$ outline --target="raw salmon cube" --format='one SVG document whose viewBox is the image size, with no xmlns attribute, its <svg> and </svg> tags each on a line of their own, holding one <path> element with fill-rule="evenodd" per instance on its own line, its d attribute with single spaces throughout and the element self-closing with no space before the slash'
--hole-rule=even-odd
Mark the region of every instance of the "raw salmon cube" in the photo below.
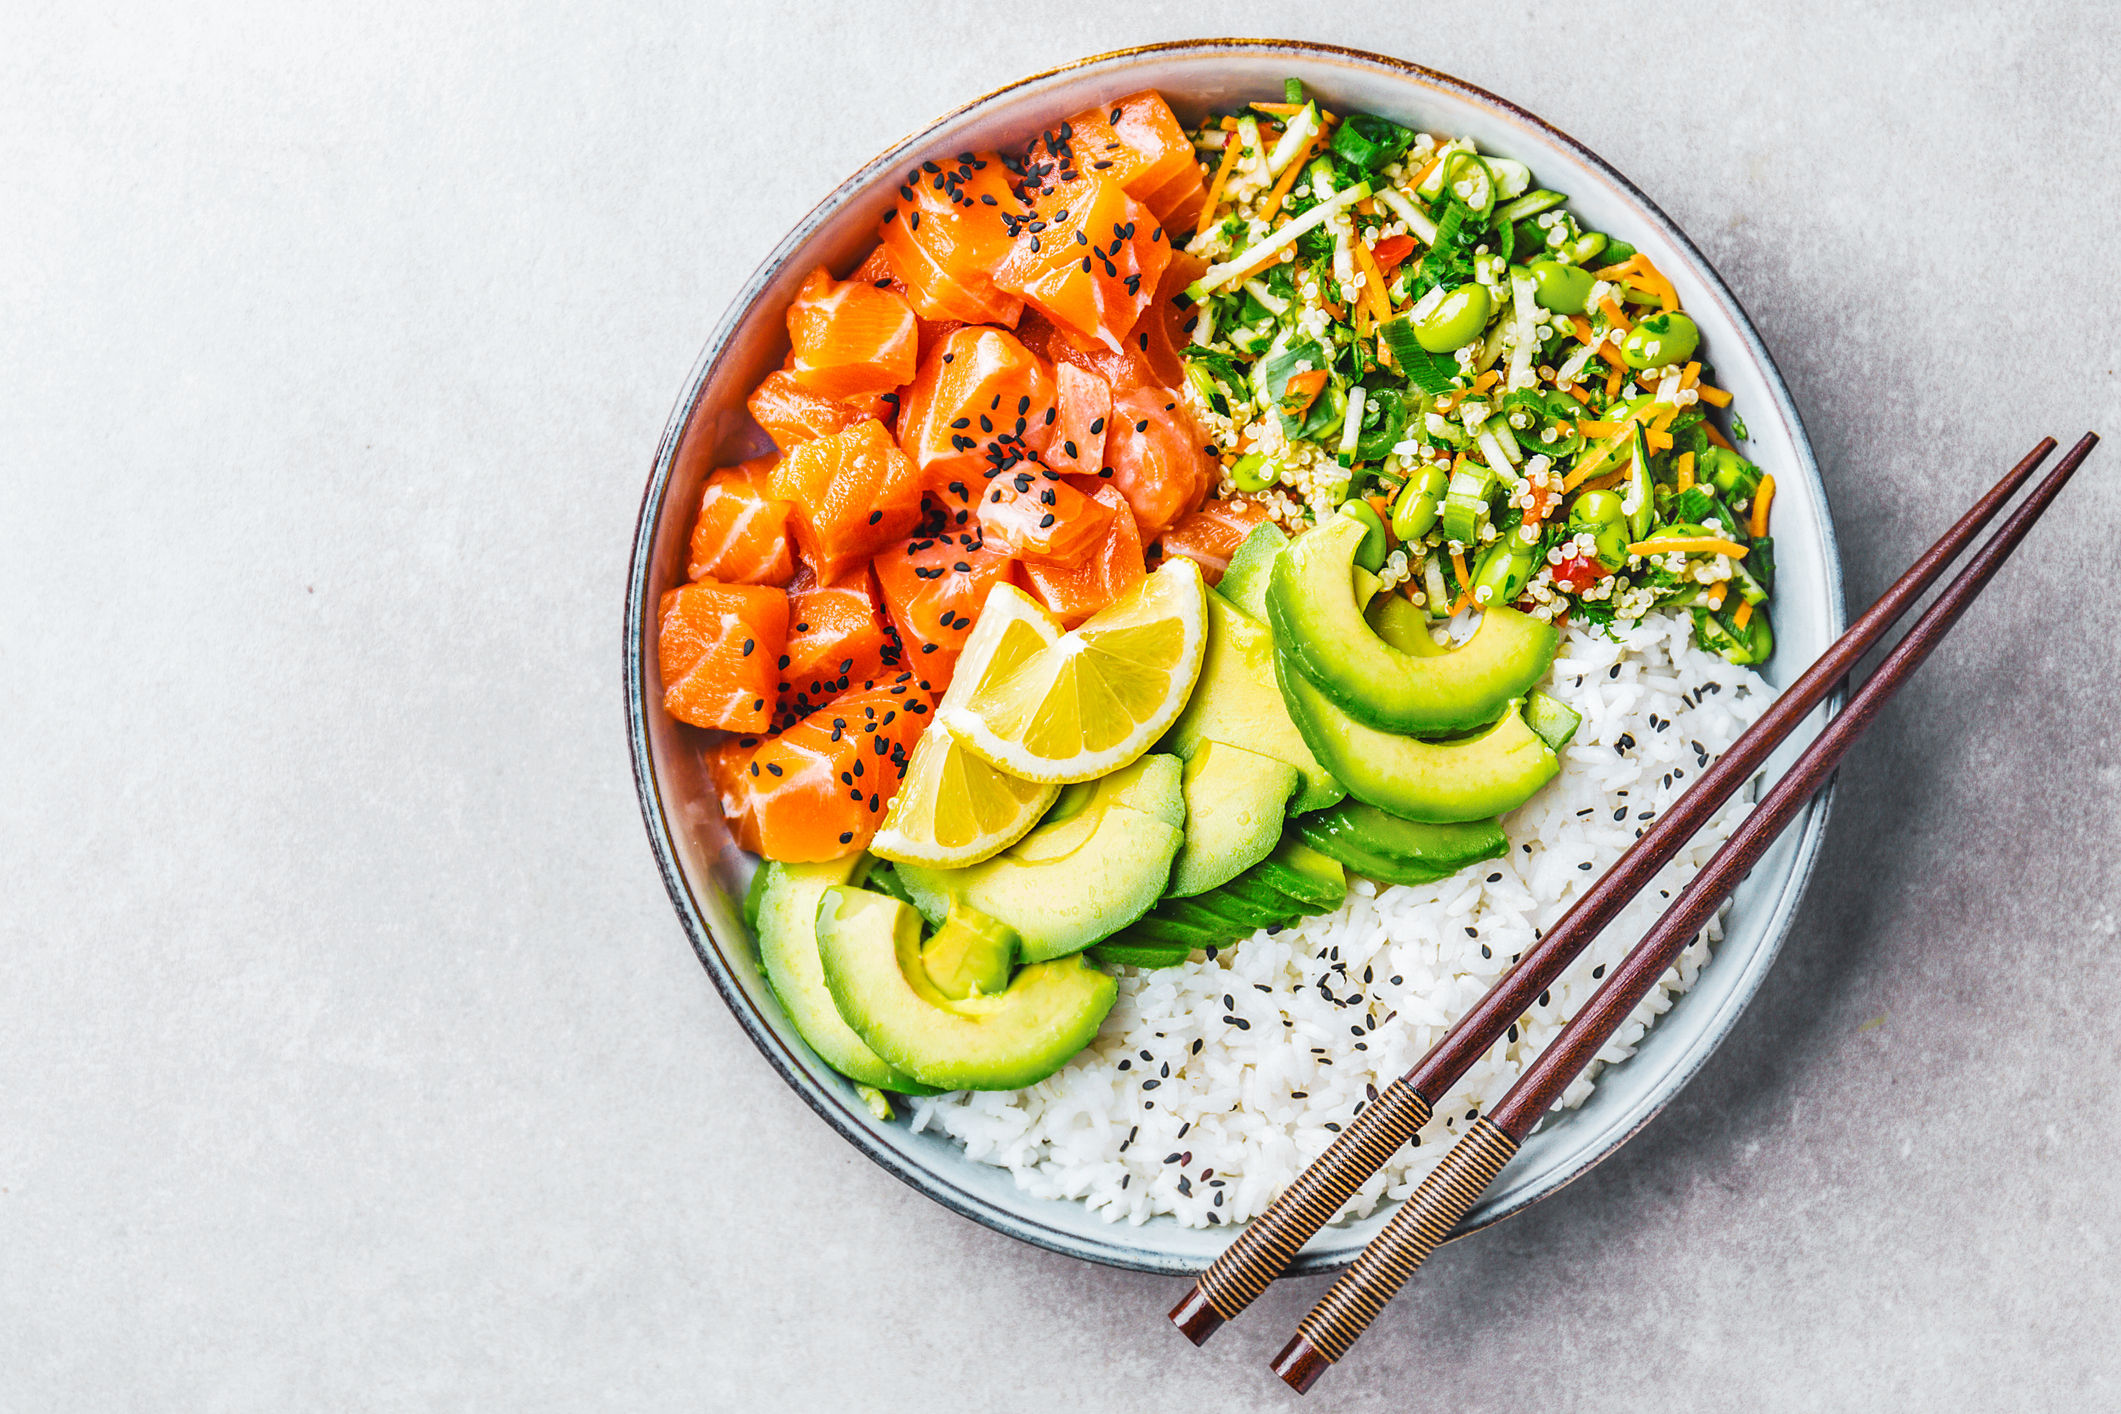
<svg viewBox="0 0 2121 1414">
<path fill-rule="evenodd" d="M 788 597 L 781 588 L 722 584 L 704 580 L 667 592 L 661 601 L 658 651 L 666 710 L 675 718 L 697 726 L 758 733 L 767 727 L 776 690 L 775 665 L 785 643 L 788 620 Z"/>
<path fill-rule="evenodd" d="M 1087 176 L 1041 193 L 1034 203 L 1036 232 L 1024 228 L 995 272 L 995 284 L 1037 307 L 1063 329 L 1117 351 L 1151 301 L 1172 253 L 1157 218 L 1108 179 Z"/>
<path fill-rule="evenodd" d="M 1063 568 L 1026 561 L 1022 566 L 1032 594 L 1069 629 L 1076 626 L 1123 594 L 1146 575 L 1142 544 L 1127 503 L 1110 484 L 1097 487 L 1094 499 L 1114 512 L 1101 545 L 1076 568 Z"/>
<path fill-rule="evenodd" d="M 904 283 L 913 309 L 925 319 L 1014 326 L 1022 307 L 1020 299 L 996 287 L 992 272 L 1008 249 L 1024 207 L 1010 183 L 1003 160 L 994 152 L 962 153 L 952 162 L 930 160 L 908 172 L 893 208 L 885 216 L 879 233 L 892 271 Z"/>
<path fill-rule="evenodd" d="M 748 411 L 784 453 L 802 442 L 843 431 L 867 419 L 869 414 L 850 404 L 812 392 L 799 383 L 787 370 L 778 370 L 768 375 L 747 401 Z"/>
<path fill-rule="evenodd" d="M 939 693 L 948 685 L 957 659 L 993 584 L 1010 577 L 1014 560 L 1006 549 L 985 544 L 975 530 L 918 538 L 877 557 L 874 565 L 890 616 L 905 652 L 904 664 Z"/>
<path fill-rule="evenodd" d="M 1102 468 L 1106 429 L 1112 406 L 1112 388 L 1103 376 L 1070 363 L 1060 362 L 1054 365 L 1057 414 L 1055 430 L 1043 456 L 1048 465 L 1065 472 L 1096 476 Z"/>
<path fill-rule="evenodd" d="M 886 546 L 904 539 L 920 519 L 922 493 L 916 468 L 877 420 L 867 420 L 845 431 L 798 444 L 771 474 L 771 494 L 794 504 L 793 524 L 801 556 L 822 582 L 833 582 Z"/>
<path fill-rule="evenodd" d="M 791 627 L 783 654 L 778 661 L 779 691 L 775 722 L 785 728 L 841 694 L 897 672 L 900 650 L 882 616 L 882 603 L 871 567 L 862 564 L 834 583 L 819 584 L 806 565 L 789 591 Z"/>
<path fill-rule="evenodd" d="M 912 747 L 931 718 L 932 701 L 914 685 L 910 674 L 901 674 L 889 685 L 843 695 L 762 744 L 744 767 L 750 798 L 736 842 L 773 860 L 803 862 L 837 858 L 867 846 L 901 780 Z"/>
<path fill-rule="evenodd" d="M 1175 393 L 1157 386 L 1115 392 L 1105 452 L 1112 483 L 1129 504 L 1144 542 L 1152 542 L 1201 504 L 1218 478 L 1219 468 L 1197 423 Z"/>
<path fill-rule="evenodd" d="M 1146 205 L 1170 234 L 1190 230 L 1205 196 L 1204 180 L 1191 141 L 1164 99 L 1151 89 L 1082 112 L 1033 143 L 1027 162 L 1027 176 L 1036 170 L 1039 189 L 1096 174 L 1119 184 L 1127 195 Z M 1190 201 L 1190 213 L 1182 223 L 1173 214 L 1186 214 Z"/>
<path fill-rule="evenodd" d="M 1045 363 L 1004 330 L 967 327 L 950 332 L 929 354 L 912 386 L 906 390 L 899 426 L 899 443 L 920 470 L 922 485 L 953 509 L 972 507 L 984 482 L 1002 469 L 1034 457 L 1049 445 L 1056 416 L 1054 380 Z"/>
<path fill-rule="evenodd" d="M 795 381 L 811 391 L 834 399 L 855 399 L 891 392 L 912 379 L 917 363 L 917 330 L 912 307 L 897 293 L 859 282 L 837 282 L 821 267 L 809 274 L 786 315 L 792 346 L 790 371 Z"/>
<path fill-rule="evenodd" d="M 770 473 L 778 457 L 758 458 L 711 474 L 704 490 L 701 509 L 691 541 L 688 578 L 726 583 L 786 585 L 795 573 L 788 531 L 791 505 L 770 495 Z"/>
<path fill-rule="evenodd" d="M 1233 554 L 1251 530 L 1267 519 L 1266 507 L 1261 501 L 1239 498 L 1211 500 L 1168 530 L 1159 541 L 1165 555 L 1182 555 L 1197 561 L 1208 584 L 1219 583 Z"/>
<path fill-rule="evenodd" d="M 1026 465 L 991 481 L 978 512 L 984 543 L 1003 548 L 1020 559 L 1064 567 L 1078 566 L 1104 542 L 1114 511 L 1063 480 L 1057 471 Z"/>
</svg>

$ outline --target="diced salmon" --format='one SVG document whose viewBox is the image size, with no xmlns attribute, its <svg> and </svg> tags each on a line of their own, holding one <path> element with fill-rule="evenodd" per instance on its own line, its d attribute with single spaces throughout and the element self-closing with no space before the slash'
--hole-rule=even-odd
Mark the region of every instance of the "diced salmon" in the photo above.
<svg viewBox="0 0 2121 1414">
<path fill-rule="evenodd" d="M 1010 577 L 1013 558 L 1003 547 L 986 545 L 975 529 L 916 539 L 876 557 L 874 565 L 888 611 L 904 651 L 904 664 L 939 693 L 948 686 L 957 659 L 994 584 Z"/>
<path fill-rule="evenodd" d="M 820 584 L 806 565 L 789 591 L 791 627 L 778 666 L 778 694 L 775 723 L 784 728 L 843 693 L 898 672 L 900 649 L 882 617 L 882 602 L 870 566 L 862 564 L 831 584 Z"/>
<path fill-rule="evenodd" d="M 1036 306 L 1062 328 L 1117 351 L 1154 295 L 1172 250 L 1155 216 L 1108 179 L 1088 175 L 1039 194 L 1034 204 L 1034 220 L 1022 230 L 993 275 L 997 285 Z"/>
<path fill-rule="evenodd" d="M 922 485 L 952 509 L 972 507 L 986 479 L 1046 449 L 1053 432 L 1055 389 L 1049 368 L 1008 331 L 969 326 L 953 331 L 931 350 L 912 386 L 905 391 L 899 441 L 920 472 Z"/>
<path fill-rule="evenodd" d="M 748 411 L 784 453 L 802 442 L 842 431 L 867 419 L 868 414 L 847 403 L 817 394 L 802 386 L 787 370 L 778 370 L 768 375 L 747 401 Z"/>
<path fill-rule="evenodd" d="M 1023 214 L 1023 203 L 1011 186 L 1002 159 L 994 152 L 962 153 L 952 162 L 927 161 L 908 173 L 892 209 L 885 215 L 880 234 L 892 272 L 906 285 L 913 309 L 927 319 L 1014 326 L 1022 307 L 1020 299 L 996 286 L 992 273 L 1010 246 L 1015 219 Z"/>
<path fill-rule="evenodd" d="M 732 835 L 743 847 L 756 849 L 755 844 L 744 844 L 747 830 L 755 841 L 755 832 L 749 822 L 751 800 L 747 767 L 766 738 L 754 732 L 738 735 L 724 735 L 706 753 L 706 764 L 725 819 Z"/>
<path fill-rule="evenodd" d="M 1190 229 L 1205 198 L 1204 182 L 1191 141 L 1160 93 L 1149 89 L 1076 114 L 1057 130 L 1049 130 L 1033 143 L 1026 163 L 1027 184 L 1040 189 L 1099 174 L 1120 185 L 1127 195 L 1143 203 L 1172 235 Z"/>
<path fill-rule="evenodd" d="M 1254 527 L 1268 519 L 1264 503 L 1240 497 L 1231 499 L 1213 499 L 1171 527 L 1159 541 L 1165 555 L 1182 555 L 1200 564 L 1205 579 L 1211 585 L 1219 583 L 1234 552 Z"/>
<path fill-rule="evenodd" d="M 769 488 L 771 471 L 779 457 L 761 457 L 711 474 L 704 490 L 701 509 L 691 541 L 688 578 L 735 584 L 786 585 L 795 573 L 788 532 L 790 504 L 772 497 Z"/>
<path fill-rule="evenodd" d="M 953 319 L 931 319 L 921 314 L 918 304 L 913 302 L 911 290 L 892 270 L 886 248 L 879 243 L 849 278 L 868 283 L 876 287 L 893 289 L 908 299 L 915 309 L 919 359 L 923 360 L 938 341 L 952 331 L 964 326 L 965 321 Z"/>
<path fill-rule="evenodd" d="M 789 602 L 783 589 L 763 586 L 729 585 L 704 580 L 669 591 L 661 601 L 658 651 L 666 711 L 683 722 L 738 732 L 760 732 L 766 728 L 776 690 L 775 665 L 786 640 Z"/>
<path fill-rule="evenodd" d="M 913 308 L 897 292 L 858 281 L 836 282 L 822 266 L 808 276 L 786 315 L 792 346 L 791 373 L 795 381 L 811 391 L 835 399 L 851 400 L 891 392 L 911 380 L 917 365 L 917 332 Z"/>
<path fill-rule="evenodd" d="M 1111 481 L 1130 506 L 1144 542 L 1152 542 L 1201 504 L 1217 479 L 1217 464 L 1208 452 L 1205 436 L 1176 393 L 1158 386 L 1115 391 L 1104 460 L 1113 473 Z"/>
<path fill-rule="evenodd" d="M 1190 345 L 1199 316 L 1182 292 L 1208 269 L 1208 261 L 1180 250 L 1174 252 L 1158 286 L 1154 303 L 1137 325 L 1130 341 L 1153 376 L 1148 381 L 1173 389 L 1184 387 L 1185 369 L 1182 351 Z"/>
<path fill-rule="evenodd" d="M 1054 364 L 1057 415 L 1054 432 L 1043 456 L 1048 465 L 1064 472 L 1096 476 L 1102 467 L 1106 427 L 1111 411 L 1111 386 L 1103 376 L 1066 361 Z"/>
<path fill-rule="evenodd" d="M 1113 511 L 1062 478 L 1060 472 L 1027 464 L 990 482 L 978 513 L 984 542 L 1005 549 L 1018 558 L 1067 568 L 1079 565 L 1104 542 Z"/>
<path fill-rule="evenodd" d="M 867 420 L 847 430 L 798 444 L 771 473 L 771 494 L 794 505 L 793 525 L 801 556 L 822 582 L 833 582 L 885 546 L 904 539 L 921 518 L 921 489 L 917 470 L 878 421 Z"/>
<path fill-rule="evenodd" d="M 1067 569 L 1026 561 L 1022 567 L 1032 594 L 1069 629 L 1075 627 L 1120 596 L 1146 575 L 1141 539 L 1126 502 L 1110 484 L 1097 486 L 1093 499 L 1113 512 L 1103 543 L 1079 566 Z"/>
<path fill-rule="evenodd" d="M 843 695 L 759 746 L 743 769 L 749 801 L 731 823 L 738 844 L 766 857 L 785 862 L 810 862 L 840 857 L 867 846 L 901 780 L 911 748 L 931 719 L 932 702 L 905 673 L 887 685 Z"/>
<path fill-rule="evenodd" d="M 1133 339 L 1116 351 L 1092 340 L 1088 344 L 1057 326 L 1036 308 L 1027 309 L 1016 327 L 1016 335 L 1026 348 L 1056 369 L 1065 363 L 1097 375 L 1113 388 L 1133 387 L 1157 381 Z"/>
</svg>

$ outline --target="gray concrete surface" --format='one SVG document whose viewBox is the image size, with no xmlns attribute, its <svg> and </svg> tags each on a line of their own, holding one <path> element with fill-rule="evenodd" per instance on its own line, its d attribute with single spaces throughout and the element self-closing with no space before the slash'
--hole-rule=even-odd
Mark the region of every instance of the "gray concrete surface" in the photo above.
<svg viewBox="0 0 2121 1414">
<path fill-rule="evenodd" d="M 43 1410 L 1250 1410 L 1294 1405 L 1263 1365 L 1322 1285 L 1289 1283 L 1199 1354 L 1162 1325 L 1178 1284 L 1071 1264 L 960 1221 L 873 1168 L 783 1088 L 712 993 L 664 899 L 636 814 L 621 728 L 617 638 L 626 547 L 654 443 L 685 371 L 740 278 L 817 195 L 903 131 L 1019 73 L 1125 43 L 1214 31 L 1324 38 L 1421 59 L 1527 104 L 1609 156 L 1697 237 L 1758 319 L 1808 418 L 1842 527 L 1852 603 L 1865 603 L 1994 472 L 2042 433 L 2116 432 L 2117 14 L 2108 7 L 1429 5 L 953 7 L 357 6 L 13 5 L 0 14 L 0 1054 L 0 1409 Z M 2121 503 L 2111 447 L 1846 769 L 1826 861 L 1781 963 L 1726 1049 L 1634 1144 L 1554 1201 L 1440 1257 L 1307 1406 L 1326 1409 L 2079 1409 L 2121 1404 L 2121 1227 L 2113 570 Z"/>
</svg>

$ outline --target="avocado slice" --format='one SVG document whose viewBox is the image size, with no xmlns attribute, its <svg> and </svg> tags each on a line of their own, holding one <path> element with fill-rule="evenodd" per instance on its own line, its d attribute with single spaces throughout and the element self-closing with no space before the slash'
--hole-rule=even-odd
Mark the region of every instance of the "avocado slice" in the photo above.
<svg viewBox="0 0 2121 1414">
<path fill-rule="evenodd" d="M 1310 904 L 1319 913 L 1335 911 L 1345 903 L 1346 879 L 1344 867 L 1338 862 L 1312 849 L 1297 839 L 1286 837 L 1276 849 L 1249 873 L 1251 877 L 1302 904 Z"/>
<path fill-rule="evenodd" d="M 1366 619 L 1352 587 L 1353 556 L 1365 528 L 1350 517 L 1331 517 L 1295 541 L 1276 559 L 1267 599 L 1273 639 L 1300 672 L 1347 715 L 1368 726 L 1391 732 L 1438 734 L 1466 730 L 1493 721 L 1507 702 L 1524 694 L 1546 674 L 1559 642 L 1553 625 L 1499 606 L 1486 609 L 1474 634 L 1463 645 L 1438 655 L 1404 651 L 1383 640 Z"/>
<path fill-rule="evenodd" d="M 1187 900 L 1166 900 L 1167 905 L 1187 904 L 1210 916 L 1226 921 L 1229 929 L 1228 936 L 1233 941 L 1247 936 L 1259 928 L 1287 923 L 1297 916 L 1292 906 L 1265 907 L 1219 888 Z"/>
<path fill-rule="evenodd" d="M 1367 726 L 1341 710 L 1293 666 L 1289 653 L 1276 653 L 1276 674 L 1293 717 L 1312 749 L 1357 798 L 1404 819 L 1447 824 L 1503 814 L 1523 803 L 1560 770 L 1554 751 L 1524 724 L 1520 702 L 1513 702 L 1497 722 L 1473 736 L 1445 742 L 1428 742 Z"/>
<path fill-rule="evenodd" d="M 1581 723 L 1581 715 L 1565 704 L 1541 692 L 1532 692 L 1527 698 L 1524 714 L 1526 724 L 1557 753 L 1572 739 Z"/>
<path fill-rule="evenodd" d="M 955 901 L 1008 925 L 1021 935 L 1023 960 L 1034 963 L 1076 952 L 1118 931 L 1146 912 L 1165 891 L 1173 861 L 1183 842 L 1182 764 L 1176 756 L 1154 754 L 1078 790 L 1063 791 L 1046 820 L 1010 848 L 980 864 L 954 869 L 900 863 L 897 874 L 917 909 L 933 923 L 942 924 Z"/>
<path fill-rule="evenodd" d="M 940 1089 L 1011 1090 L 1034 1084 L 1057 1071 L 1093 1039 L 1117 997 L 1115 981 L 1077 956 L 1022 967 L 999 994 L 952 999 L 935 986 L 921 958 L 921 915 L 896 899 L 847 886 L 832 886 L 819 895 L 815 927 L 824 978 L 840 1015 L 871 1049 L 900 1070 Z"/>
<path fill-rule="evenodd" d="M 1246 901 L 1257 908 L 1277 912 L 1282 921 L 1293 921 L 1298 917 L 1331 911 L 1318 904 L 1294 898 L 1275 889 L 1263 881 L 1251 870 L 1220 886 L 1219 892 L 1229 897 Z"/>
<path fill-rule="evenodd" d="M 1289 542 L 1289 537 L 1275 524 L 1265 521 L 1251 530 L 1233 553 L 1217 588 L 1228 600 L 1256 620 L 1265 620 L 1265 597 L 1274 559 Z"/>
<path fill-rule="evenodd" d="M 1182 947 L 1188 950 L 1221 945 L 1228 941 L 1228 928 L 1219 920 L 1210 920 L 1206 925 L 1181 922 L 1153 910 L 1116 935 L 1114 939 L 1147 946 Z"/>
<path fill-rule="evenodd" d="M 1190 950 L 1186 948 L 1142 945 L 1111 939 L 1094 946 L 1085 953 L 1090 961 L 1107 966 L 1132 966 L 1144 968 L 1159 968 L 1179 965 L 1189 958 Z"/>
<path fill-rule="evenodd" d="M 865 871 L 870 857 L 859 852 L 834 861 L 801 864 L 763 863 L 758 872 L 766 880 L 759 893 L 757 934 L 762 968 L 774 995 L 802 1038 L 829 1066 L 857 1083 L 904 1094 L 924 1095 L 937 1092 L 896 1069 L 872 1051 L 843 1020 L 827 988 L 814 929 L 820 896 L 829 888 L 854 883 Z"/>
<path fill-rule="evenodd" d="M 997 995 L 1008 986 L 1020 939 L 1014 928 L 954 903 L 945 922 L 921 949 L 922 965 L 938 990 L 955 1001 L 974 995 Z"/>
<path fill-rule="evenodd" d="M 1506 854 L 1508 845 L 1498 819 L 1442 824 L 1407 821 L 1361 801 L 1345 801 L 1333 807 L 1295 820 L 1293 826 L 1305 843 L 1362 874 L 1386 883 L 1417 884 L 1443 879 L 1476 862 Z"/>
<path fill-rule="evenodd" d="M 1434 641 L 1426 612 L 1401 595 L 1395 593 L 1371 599 L 1364 613 L 1365 620 L 1385 643 L 1411 656 L 1434 657 L 1454 651 Z"/>
<path fill-rule="evenodd" d="M 1321 808 L 1345 797 L 1346 790 L 1320 765 L 1297 730 L 1271 681 L 1273 638 L 1265 623 L 1248 615 L 1214 590 L 1207 595 L 1208 627 L 1202 670 L 1189 703 L 1156 747 L 1190 760 L 1205 741 L 1225 742 L 1293 765 L 1303 777 L 1299 791 L 1288 807 L 1290 813 Z"/>
<path fill-rule="evenodd" d="M 1225 742 L 1204 740 L 1182 770 L 1187 836 L 1174 862 L 1167 894 L 1176 897 L 1191 897 L 1220 885 L 1265 857 L 1281 839 L 1286 804 L 1301 778 L 1294 765 Z"/>
</svg>

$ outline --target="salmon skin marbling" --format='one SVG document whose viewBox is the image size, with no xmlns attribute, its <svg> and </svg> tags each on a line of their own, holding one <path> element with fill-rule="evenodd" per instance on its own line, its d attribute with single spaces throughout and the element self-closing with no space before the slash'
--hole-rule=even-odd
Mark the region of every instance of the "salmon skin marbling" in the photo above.
<svg viewBox="0 0 2121 1414">
<path fill-rule="evenodd" d="M 920 520 L 921 488 L 916 468 L 876 420 L 867 420 L 845 431 L 799 444 L 784 457 L 771 476 L 772 494 L 793 504 L 793 524 L 801 556 L 821 581 L 832 582 L 886 546 L 903 539 Z"/>
<path fill-rule="evenodd" d="M 916 367 L 918 336 L 914 313 L 907 301 L 895 292 L 857 281 L 836 282 L 822 267 L 808 275 L 786 317 L 792 348 L 789 372 L 799 385 L 829 398 L 849 400 L 889 393 L 910 380 Z"/>
<path fill-rule="evenodd" d="M 785 501 L 772 498 L 769 477 L 779 458 L 768 455 L 714 473 L 708 478 L 690 547 L 688 578 L 736 584 L 787 585 L 796 573 L 787 529 L 792 507 Z"/>
<path fill-rule="evenodd" d="M 667 592 L 661 601 L 658 650 L 666 712 L 692 725 L 741 732 L 764 731 L 776 690 L 775 666 L 786 641 L 789 599 L 781 588 L 697 582 Z"/>
<path fill-rule="evenodd" d="M 911 673 L 900 673 L 888 683 L 838 697 L 777 736 L 764 740 L 743 766 L 740 779 L 744 800 L 731 825 L 738 844 L 766 857 L 791 863 L 836 859 L 867 846 L 903 776 L 909 752 L 931 719 L 931 699 L 917 688 Z"/>
</svg>

